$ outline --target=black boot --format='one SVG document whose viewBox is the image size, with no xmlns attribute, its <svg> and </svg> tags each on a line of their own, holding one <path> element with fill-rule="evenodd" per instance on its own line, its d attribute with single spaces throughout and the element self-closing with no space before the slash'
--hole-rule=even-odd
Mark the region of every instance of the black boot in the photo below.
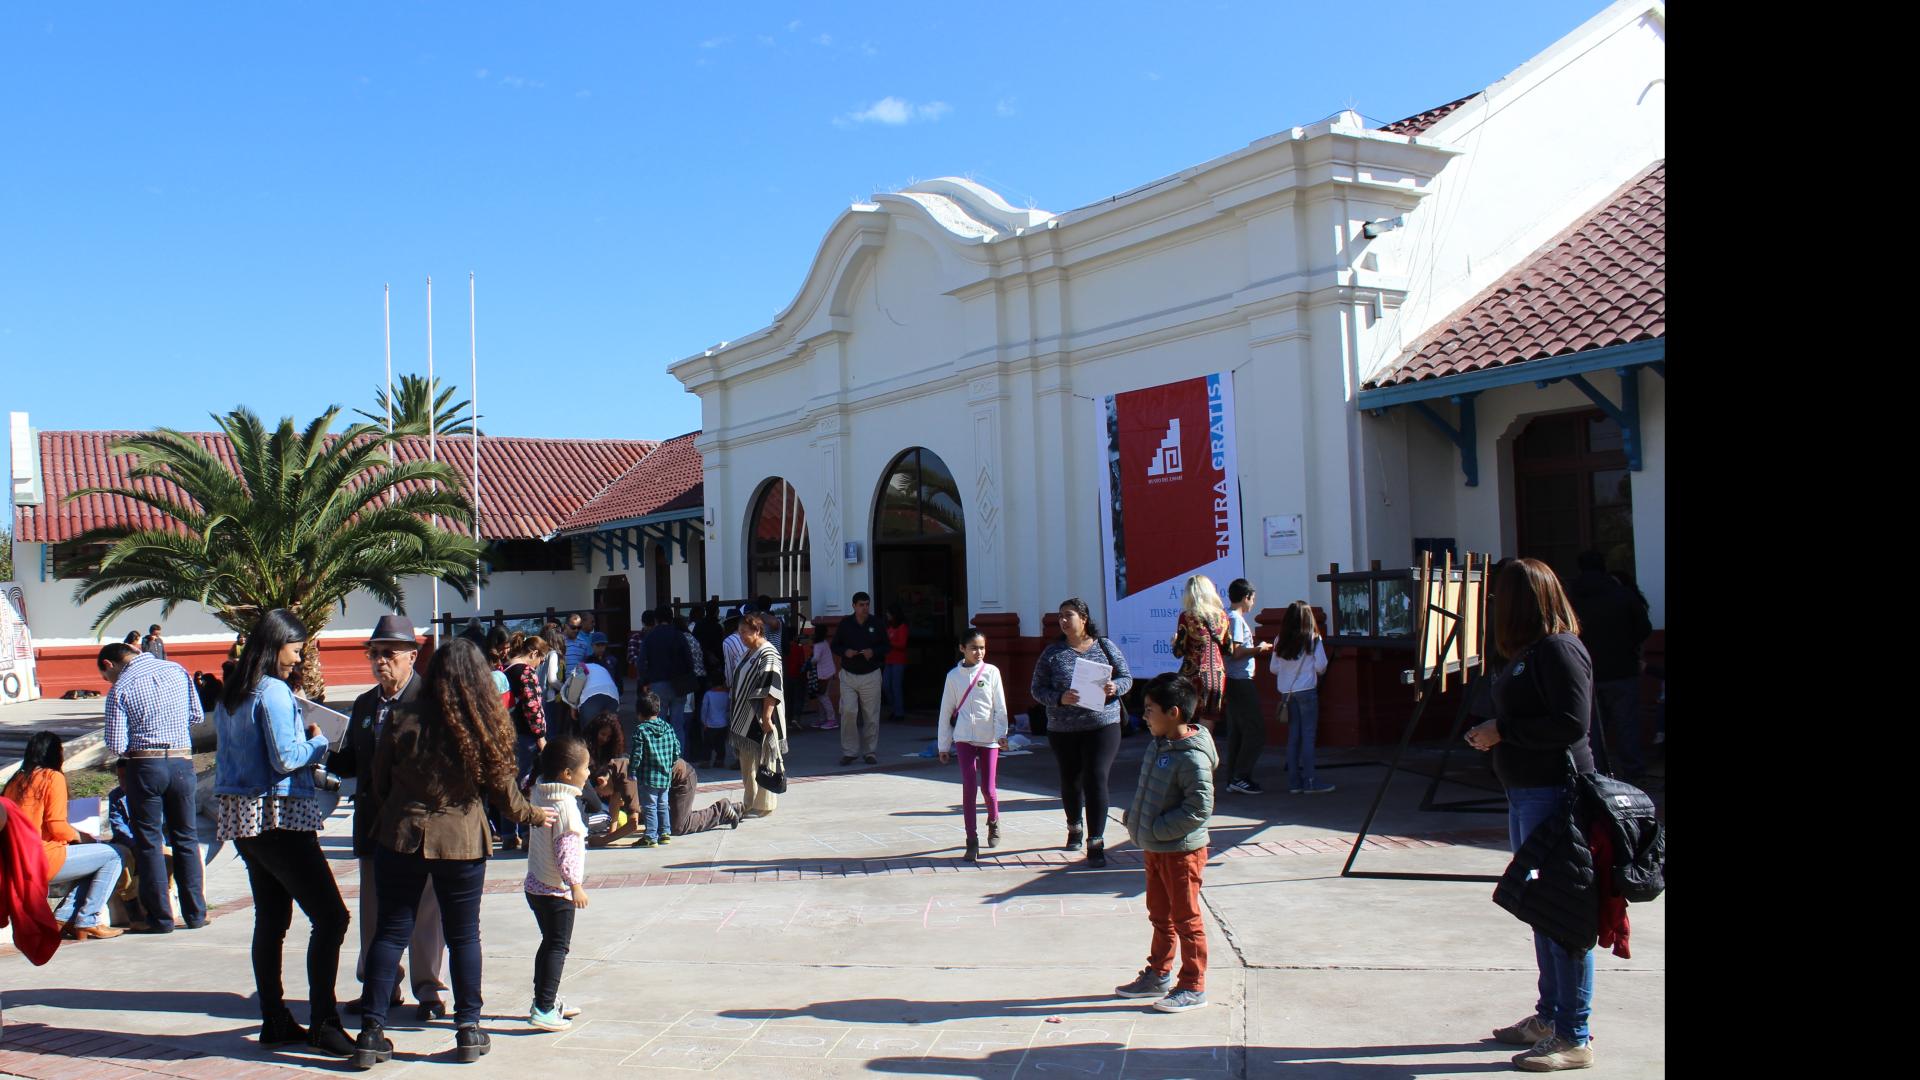
<svg viewBox="0 0 1920 1080">
<path fill-rule="evenodd" d="M 997 847 L 1000 839 L 1000 824 L 998 819 L 990 819 L 988 823 L 988 831 L 985 846 L 989 848 Z"/>
<path fill-rule="evenodd" d="M 376 1022 L 367 1022 L 363 1026 L 354 1047 L 351 1064 L 355 1069 L 364 1070 L 372 1068 L 375 1064 L 389 1060 L 393 1052 L 393 1043 L 385 1036 L 383 1027 Z"/>
<path fill-rule="evenodd" d="M 971 836 L 967 838 L 965 852 L 963 859 L 969 863 L 978 863 L 980 847 L 978 836 Z"/>
<path fill-rule="evenodd" d="M 310 1048 L 333 1057 L 346 1058 L 354 1056 L 356 1048 L 355 1041 L 347 1035 L 337 1017 L 331 1017 L 313 1023 L 306 1042 Z"/>
<path fill-rule="evenodd" d="M 1087 862 L 1090 867 L 1097 868 L 1105 867 L 1107 863 L 1103 839 L 1096 838 L 1087 841 Z"/>
<path fill-rule="evenodd" d="M 310 1033 L 295 1021 L 291 1013 L 283 1007 L 275 1014 L 264 1018 L 258 1042 L 264 1047 L 280 1046 L 307 1042 Z"/>
<path fill-rule="evenodd" d="M 455 1060 L 464 1063 L 475 1062 L 490 1051 L 490 1037 L 475 1024 L 468 1024 L 457 1027 Z"/>
<path fill-rule="evenodd" d="M 1067 840 L 1063 850 L 1073 851 L 1081 849 L 1084 833 L 1083 826 L 1078 822 L 1069 822 Z"/>
</svg>

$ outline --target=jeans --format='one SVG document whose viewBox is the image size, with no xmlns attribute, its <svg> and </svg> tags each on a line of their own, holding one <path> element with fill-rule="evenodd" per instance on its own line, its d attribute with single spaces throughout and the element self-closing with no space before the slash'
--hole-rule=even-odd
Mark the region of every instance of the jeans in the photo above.
<svg viewBox="0 0 1920 1080">
<path fill-rule="evenodd" d="M 486 806 L 486 814 L 496 836 L 519 843 L 525 841 L 529 828 L 526 824 L 516 821 L 489 802 Z M 515 733 L 516 781 L 525 780 L 536 767 L 539 752 L 536 738 L 530 735 Z"/>
<path fill-rule="evenodd" d="M 1592 949 L 1575 956 L 1543 934 L 1534 932 L 1536 960 L 1539 973 L 1536 1016 L 1551 1023 L 1562 1038 L 1581 1043 L 1588 1039 L 1594 976 Z M 1567 793 L 1564 787 L 1508 788 L 1510 848 L 1517 853 L 1535 827 L 1556 814 L 1564 813 Z"/>
<path fill-rule="evenodd" d="M 448 988 L 445 981 L 445 952 L 438 901 L 429 881 L 423 891 L 416 915 L 416 925 L 409 944 L 408 956 L 413 967 L 411 980 L 417 1000 L 441 1000 Z M 365 986 L 366 966 L 376 928 L 379 902 L 379 880 L 373 857 L 363 857 L 358 860 L 361 880 L 358 908 L 360 954 L 357 960 L 355 978 Z"/>
<path fill-rule="evenodd" d="M 1229 781 L 1239 779 L 1251 780 L 1254 768 L 1265 744 L 1264 718 L 1260 709 L 1257 687 L 1252 679 L 1228 678 L 1225 683 L 1226 752 L 1222 762 Z"/>
<path fill-rule="evenodd" d="M 983 747 L 963 742 L 956 742 L 954 748 L 957 754 L 963 787 L 963 809 L 966 835 L 970 840 L 978 837 L 975 816 L 976 790 L 984 794 L 988 821 L 993 824 L 999 820 L 999 804 L 997 794 L 997 769 L 999 749 L 996 745 Z"/>
<path fill-rule="evenodd" d="M 1287 708 L 1288 732 L 1286 765 L 1290 790 L 1311 789 L 1317 782 L 1315 776 L 1315 740 L 1317 732 L 1318 710 L 1317 688 L 1293 692 L 1289 697 Z"/>
<path fill-rule="evenodd" d="M 257 836 L 238 838 L 233 843 L 246 865 L 255 905 L 252 959 L 263 1019 L 273 1019 L 285 1010 L 282 976 L 282 949 L 290 925 L 293 904 L 297 902 L 312 926 L 307 953 L 310 1025 L 338 1017 L 335 989 L 340 950 L 351 919 L 314 832 L 274 829 Z"/>
<path fill-rule="evenodd" d="M 1070 827 L 1081 824 L 1084 804 L 1088 840 L 1103 840 L 1109 805 L 1109 773 L 1118 753 L 1121 736 L 1119 723 L 1103 725 L 1091 731 L 1077 732 L 1048 731 L 1047 736 L 1059 769 L 1065 815 Z"/>
<path fill-rule="evenodd" d="M 541 941 L 535 952 L 533 1007 L 541 1012 L 550 1012 L 555 1008 L 564 967 L 569 952 L 576 910 L 570 897 L 539 895 L 528 893 L 526 899 L 533 913 L 541 935 Z"/>
<path fill-rule="evenodd" d="M 207 911 L 203 893 L 203 862 L 197 839 L 196 779 L 190 758 L 165 759 L 130 759 L 125 789 L 133 827 L 134 866 L 142 905 L 151 926 L 173 927 L 172 906 L 167 898 L 168 863 L 164 847 L 172 847 L 172 874 L 179 899 L 181 920 L 192 928 L 206 923 Z"/>
<path fill-rule="evenodd" d="M 671 835 L 671 811 L 669 803 L 669 788 L 646 787 L 641 789 L 641 809 L 644 832 L 657 840 Z"/>
<path fill-rule="evenodd" d="M 427 859 L 417 853 L 400 854 L 383 847 L 376 849 L 375 868 L 379 883 L 378 921 L 372 951 L 366 963 L 363 1016 L 366 1024 L 385 1026 L 401 953 L 409 945 L 424 885 L 431 878 L 440 906 L 444 936 L 449 949 L 456 1024 L 478 1024 L 482 1007 L 482 953 L 479 919 L 486 860 Z"/>
<path fill-rule="evenodd" d="M 672 729 L 683 746 L 688 743 L 685 725 L 685 707 L 691 700 L 692 694 L 676 694 L 671 681 L 661 681 L 647 684 L 647 689 L 653 692 L 661 703 L 661 715 Z"/>
<path fill-rule="evenodd" d="M 883 698 L 887 704 L 890 716 L 895 720 L 904 719 L 906 708 L 904 700 L 904 680 L 906 664 L 890 664 L 883 665 Z"/>
<path fill-rule="evenodd" d="M 1594 681 L 1594 704 L 1595 718 L 1603 727 L 1602 735 L 1608 765 L 1622 778 L 1633 778 L 1644 772 L 1645 766 L 1640 737 L 1640 679 L 1638 675 L 1625 679 Z"/>
<path fill-rule="evenodd" d="M 112 844 L 103 843 L 74 843 L 66 848 L 66 859 L 58 873 L 50 876 L 49 885 L 67 882 L 78 882 L 60 903 L 56 911 L 56 918 L 63 923 L 71 919 L 75 927 L 94 927 L 98 922 L 102 908 L 113 893 L 122 869 L 121 857 Z"/>
</svg>

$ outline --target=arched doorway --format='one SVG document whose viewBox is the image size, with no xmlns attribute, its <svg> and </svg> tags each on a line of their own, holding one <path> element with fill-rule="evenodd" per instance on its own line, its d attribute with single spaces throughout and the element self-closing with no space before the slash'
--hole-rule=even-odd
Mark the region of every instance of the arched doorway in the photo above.
<svg viewBox="0 0 1920 1080">
<path fill-rule="evenodd" d="M 904 608 L 910 630 L 905 691 L 909 707 L 937 707 L 945 675 L 956 660 L 957 639 L 967 623 L 964 517 L 957 481 L 943 461 L 932 451 L 917 447 L 899 454 L 883 475 L 875 505 L 872 549 L 875 614 L 884 620 L 895 603 Z"/>
<path fill-rule="evenodd" d="M 776 599 L 795 595 L 807 597 L 807 607 L 812 607 L 809 529 L 805 511 L 792 485 L 777 476 L 767 481 L 757 495 L 748 518 L 747 567 L 747 597 L 763 595 Z"/>
</svg>

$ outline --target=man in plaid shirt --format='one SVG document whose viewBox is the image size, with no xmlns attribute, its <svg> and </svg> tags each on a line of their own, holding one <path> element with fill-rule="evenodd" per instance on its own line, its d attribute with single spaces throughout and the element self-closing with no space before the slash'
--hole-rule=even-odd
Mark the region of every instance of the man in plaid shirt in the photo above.
<svg viewBox="0 0 1920 1080">
<path fill-rule="evenodd" d="M 134 855 L 141 902 L 147 916 L 145 926 L 134 928 L 136 932 L 169 933 L 175 928 L 172 907 L 167 895 L 166 847 L 170 846 L 183 926 L 194 930 L 204 925 L 208 916 L 202 890 L 203 866 L 197 839 L 196 780 L 192 764 L 190 726 L 205 718 L 190 674 L 179 664 L 140 651 L 122 642 L 103 647 L 96 660 L 100 673 L 111 685 L 104 702 L 107 749 L 128 764 L 125 791 L 132 817 Z"/>
</svg>

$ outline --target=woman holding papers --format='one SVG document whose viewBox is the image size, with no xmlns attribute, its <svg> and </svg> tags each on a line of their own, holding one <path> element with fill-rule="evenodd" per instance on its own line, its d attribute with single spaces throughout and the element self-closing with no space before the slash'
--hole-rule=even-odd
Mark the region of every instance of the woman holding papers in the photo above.
<svg viewBox="0 0 1920 1080">
<path fill-rule="evenodd" d="M 1069 829 L 1065 850 L 1079 850 L 1085 837 L 1088 865 L 1098 868 L 1106 864 L 1103 839 L 1109 803 L 1108 776 L 1120 744 L 1120 699 L 1134 682 L 1120 649 L 1100 634 L 1084 601 L 1076 597 L 1064 601 L 1058 609 L 1062 638 L 1049 645 L 1037 660 L 1030 688 L 1032 695 L 1047 711 L 1047 735 L 1060 770 L 1063 803 Z"/>
</svg>

